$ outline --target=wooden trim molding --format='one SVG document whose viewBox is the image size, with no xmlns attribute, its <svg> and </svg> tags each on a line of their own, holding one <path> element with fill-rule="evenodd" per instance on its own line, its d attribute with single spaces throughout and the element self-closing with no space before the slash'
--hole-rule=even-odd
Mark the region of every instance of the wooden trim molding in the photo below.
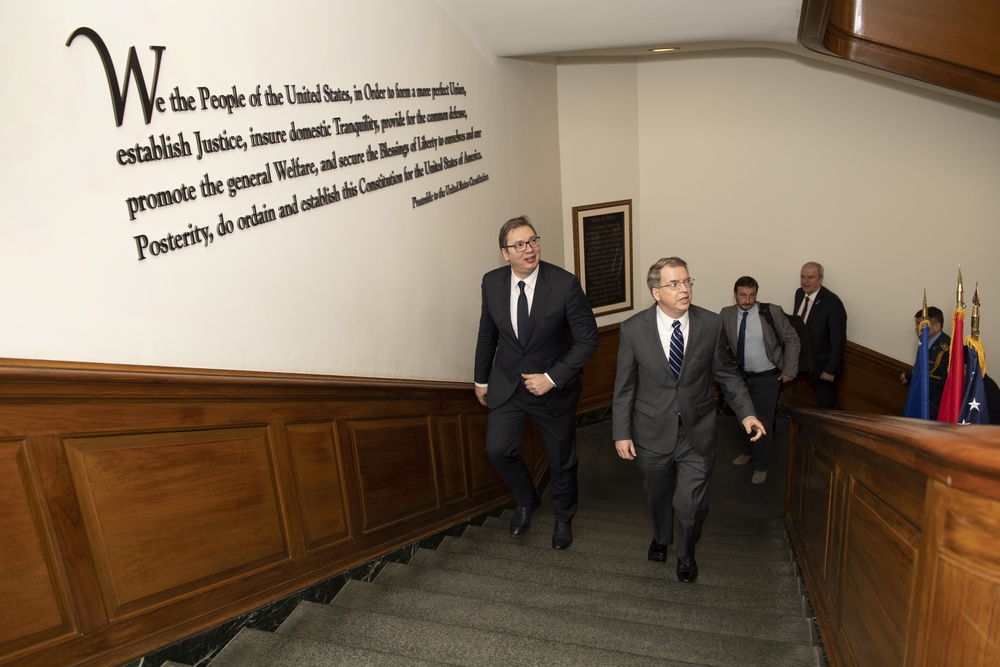
<svg viewBox="0 0 1000 667">
<path fill-rule="evenodd" d="M 0 553 L 0 665 L 116 665 L 193 634 L 481 514 L 509 501 L 511 496 L 483 453 L 487 411 L 478 404 L 469 384 L 9 360 L 0 360 Z M 547 465 L 536 431 L 529 428 L 521 452 L 539 482 Z"/>
<path fill-rule="evenodd" d="M 935 0 L 804 0 L 800 23 L 799 40 L 804 47 L 819 53 L 838 56 L 858 63 L 978 97 L 993 102 L 1000 102 L 1000 16 L 1000 6 L 993 0 L 952 0 L 946 3 Z"/>
</svg>

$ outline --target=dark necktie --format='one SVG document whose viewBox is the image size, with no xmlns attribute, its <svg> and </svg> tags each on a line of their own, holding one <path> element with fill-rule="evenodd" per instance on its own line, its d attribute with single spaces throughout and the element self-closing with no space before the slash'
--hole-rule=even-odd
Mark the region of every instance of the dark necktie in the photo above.
<svg viewBox="0 0 1000 667">
<path fill-rule="evenodd" d="M 744 372 L 746 337 L 746 327 L 748 311 L 743 311 L 738 333 L 737 354 L 737 359 L 740 370 Z"/>
<path fill-rule="evenodd" d="M 526 344 L 529 324 L 529 314 L 528 303 L 525 291 L 525 283 L 523 280 L 518 282 L 520 292 L 517 303 L 517 316 L 518 338 L 522 346 Z"/>
<path fill-rule="evenodd" d="M 807 321 L 810 310 L 811 304 L 811 297 L 806 295 L 805 299 L 805 303 L 802 310 L 802 315 L 803 323 Z"/>
<path fill-rule="evenodd" d="M 670 349 L 669 364 L 675 378 L 679 378 L 684 352 L 684 342 L 680 327 L 680 322 L 675 320 L 672 324 L 673 330 L 670 340 Z"/>
</svg>

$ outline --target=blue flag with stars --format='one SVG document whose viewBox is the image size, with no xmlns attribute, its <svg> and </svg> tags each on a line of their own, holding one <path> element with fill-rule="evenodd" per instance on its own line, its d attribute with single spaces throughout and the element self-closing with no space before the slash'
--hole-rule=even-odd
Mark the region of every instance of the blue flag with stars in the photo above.
<svg viewBox="0 0 1000 667">
<path fill-rule="evenodd" d="M 966 375 L 963 401 L 958 421 L 959 424 L 989 424 L 989 413 L 983 379 L 980 352 L 975 346 L 966 345 Z"/>
</svg>

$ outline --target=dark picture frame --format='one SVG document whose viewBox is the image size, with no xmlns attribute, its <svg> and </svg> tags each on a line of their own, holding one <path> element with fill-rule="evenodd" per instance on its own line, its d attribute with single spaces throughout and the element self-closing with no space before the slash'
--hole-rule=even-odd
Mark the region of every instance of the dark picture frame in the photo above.
<svg viewBox="0 0 1000 667">
<path fill-rule="evenodd" d="M 596 317 L 633 309 L 632 232 L 632 200 L 617 201 L 572 207 L 575 272 L 581 283 Z"/>
</svg>

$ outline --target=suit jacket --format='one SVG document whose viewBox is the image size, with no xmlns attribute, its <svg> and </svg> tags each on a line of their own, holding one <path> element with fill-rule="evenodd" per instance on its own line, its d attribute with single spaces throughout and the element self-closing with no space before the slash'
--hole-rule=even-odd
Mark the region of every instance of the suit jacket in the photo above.
<svg viewBox="0 0 1000 667">
<path fill-rule="evenodd" d="M 697 306 L 690 306 L 686 348 L 679 378 L 674 378 L 657 329 L 657 304 L 650 308 L 633 316 L 621 325 L 613 405 L 613 437 L 616 441 L 629 439 L 645 448 L 658 453 L 669 454 L 676 446 L 679 418 L 683 423 L 693 448 L 704 456 L 713 452 L 716 445 L 716 404 L 711 385 L 712 377 L 721 387 L 740 421 L 754 414 L 751 400 L 726 344 L 721 316 Z"/>
<path fill-rule="evenodd" d="M 599 339 L 594 314 L 576 276 L 556 266 L 543 261 L 539 263 L 538 275 L 530 312 L 528 338 L 523 348 L 515 334 L 511 318 L 510 300 L 512 271 L 507 265 L 484 274 L 482 285 L 482 308 L 475 357 L 475 383 L 488 384 L 487 403 L 491 410 L 508 400 L 522 381 L 521 375 L 525 368 L 531 373 L 547 373 L 556 386 L 542 397 L 548 410 L 555 416 L 575 406 L 581 389 L 580 377 L 585 364 L 597 349 Z"/>
<path fill-rule="evenodd" d="M 798 365 L 800 346 L 799 337 L 779 305 L 773 303 L 768 305 L 771 316 L 781 335 L 780 339 L 762 315 L 760 321 L 767 358 L 785 375 L 792 377 L 798 376 Z M 742 312 L 736 304 L 722 308 L 720 312 L 723 321 L 727 342 L 734 357 L 738 357 L 737 352 L 739 321 Z"/>
<path fill-rule="evenodd" d="M 806 328 L 809 334 L 810 350 L 813 358 L 812 371 L 814 376 L 824 372 L 837 376 L 841 375 L 843 370 L 843 360 L 846 344 L 847 315 L 843 303 L 836 294 L 822 286 L 815 294 L 806 323 Z M 797 314 L 805 294 L 803 288 L 798 288 L 795 294 L 793 312 Z"/>
</svg>

